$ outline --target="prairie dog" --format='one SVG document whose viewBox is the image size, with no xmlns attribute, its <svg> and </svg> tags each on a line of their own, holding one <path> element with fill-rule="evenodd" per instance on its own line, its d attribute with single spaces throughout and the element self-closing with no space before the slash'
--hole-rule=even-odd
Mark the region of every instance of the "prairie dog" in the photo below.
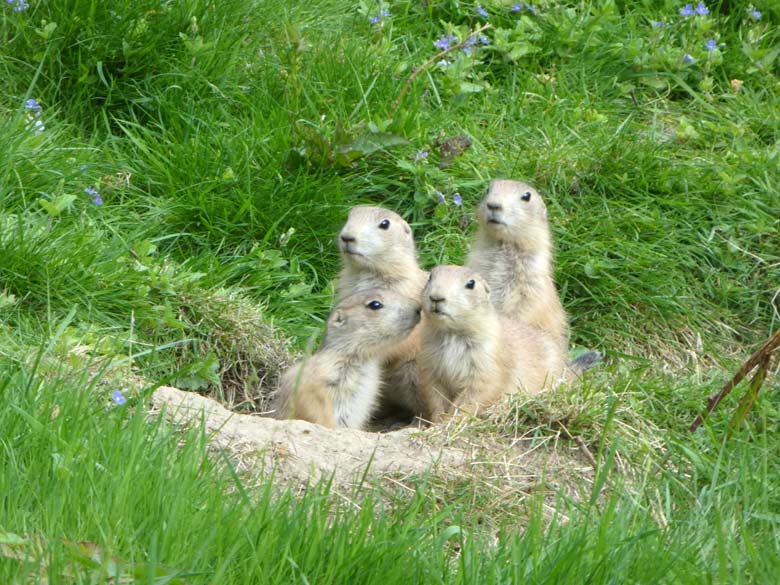
<svg viewBox="0 0 780 585">
<path fill-rule="evenodd" d="M 390 290 L 418 300 L 428 277 L 427 273 L 419 268 L 416 248 L 411 228 L 403 218 L 394 212 L 379 207 L 367 206 L 357 206 L 350 210 L 347 221 L 340 232 L 338 241 L 343 265 L 336 288 L 337 300 L 359 292 L 379 287 Z M 380 415 L 396 414 L 399 410 L 411 415 L 420 414 L 419 383 L 415 359 L 419 349 L 419 336 L 416 329 L 408 338 L 392 349 L 383 362 L 383 390 L 380 400 Z"/>
<path fill-rule="evenodd" d="M 524 183 L 511 180 L 493 180 L 477 212 L 479 229 L 465 265 L 483 275 L 490 288 L 493 303 L 500 313 L 521 320 L 554 336 L 564 354 L 568 351 L 569 332 L 567 316 L 561 303 L 553 278 L 553 246 L 545 203 L 535 189 Z"/>
<path fill-rule="evenodd" d="M 386 352 L 403 340 L 414 328 L 420 320 L 420 305 L 418 301 L 389 290 L 375 289 L 349 296 L 338 304 L 329 317 L 323 342 L 311 357 L 295 364 L 283 375 L 275 406 L 276 418 L 296 418 L 310 421 L 331 428 L 339 427 L 362 428 L 368 421 L 375 407 L 380 390 L 381 361 Z"/>
<path fill-rule="evenodd" d="M 343 264 L 336 288 L 337 301 L 355 293 L 377 288 L 389 289 L 413 298 L 418 297 L 427 279 L 427 274 L 418 267 L 417 253 L 411 229 L 407 222 L 396 213 L 379 207 L 357 206 L 350 210 L 347 221 L 340 232 L 338 241 Z"/>
<path fill-rule="evenodd" d="M 421 327 L 421 350 L 418 360 L 423 400 L 425 404 L 425 417 L 432 422 L 438 421 L 442 414 L 458 407 L 473 412 L 496 401 L 503 395 L 521 387 L 532 394 L 556 383 L 563 371 L 564 359 L 556 340 L 545 332 L 500 314 L 491 302 L 489 284 L 474 270 L 456 266 L 438 266 L 432 270 L 422 298 L 424 321 Z"/>
</svg>

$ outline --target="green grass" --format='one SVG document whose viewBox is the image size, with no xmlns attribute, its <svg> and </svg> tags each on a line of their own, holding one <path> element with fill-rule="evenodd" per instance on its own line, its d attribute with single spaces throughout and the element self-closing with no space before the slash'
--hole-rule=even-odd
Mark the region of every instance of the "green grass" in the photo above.
<svg viewBox="0 0 780 585">
<path fill-rule="evenodd" d="M 35 582 L 47 569 L 51 582 L 89 582 L 95 572 L 60 539 L 91 541 L 144 573 L 160 562 L 204 583 L 361 581 L 480 582 L 772 582 L 777 566 L 779 472 L 774 449 L 780 430 L 776 377 L 771 378 L 747 424 L 723 441 L 737 398 L 724 402 L 708 426 L 691 438 L 684 429 L 741 359 L 778 327 L 780 268 L 780 91 L 778 53 L 780 10 L 773 2 L 710 2 L 708 16 L 680 17 L 682 2 L 540 1 L 537 14 L 509 12 L 509 3 L 489 2 L 489 41 L 470 56 L 456 50 L 418 76 L 397 109 L 392 105 L 413 70 L 434 55 L 433 41 L 480 25 L 475 4 L 450 1 L 367 3 L 327 0 L 315 2 L 112 2 L 30 0 L 27 10 L 0 9 L 0 364 L 1 530 L 28 537 L 29 564 L 0 550 L 0 582 Z M 499 176 L 529 180 L 545 195 L 557 245 L 556 277 L 572 321 L 574 344 L 606 350 L 611 367 L 549 400 L 512 406 L 501 418 L 475 422 L 475 428 L 510 437 L 532 428 L 535 440 L 548 441 L 566 427 L 598 455 L 609 491 L 589 504 L 560 499 L 556 521 L 536 495 L 508 514 L 472 485 L 444 486 L 422 480 L 414 497 L 364 487 L 347 506 L 322 485 L 297 498 L 237 477 L 220 457 L 208 457 L 204 432 L 175 429 L 146 416 L 143 394 L 133 392 L 130 408 L 109 408 L 109 397 L 124 374 L 224 395 L 244 406 L 259 406 L 292 347 L 301 350 L 318 334 L 329 309 L 339 257 L 333 240 L 351 205 L 368 202 L 394 208 L 413 224 L 423 266 L 463 260 L 473 228 L 473 211 L 489 179 Z M 447 162 L 442 148 L 462 134 L 471 146 Z M 23 107 L 30 97 L 42 104 L 39 119 Z M 375 25 L 368 20 L 383 8 L 393 14 Z M 94 206 L 88 187 L 98 189 L 105 204 Z M 704 43 L 712 38 L 725 45 L 710 53 Z"/>
</svg>

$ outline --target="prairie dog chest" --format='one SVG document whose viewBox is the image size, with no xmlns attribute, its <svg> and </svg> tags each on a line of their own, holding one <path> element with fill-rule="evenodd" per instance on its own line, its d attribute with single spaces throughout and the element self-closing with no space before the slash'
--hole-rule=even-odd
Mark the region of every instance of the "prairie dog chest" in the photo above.
<svg viewBox="0 0 780 585">
<path fill-rule="evenodd" d="M 504 301 L 509 294 L 529 295 L 538 285 L 539 275 L 544 272 L 544 260 L 540 255 L 530 252 L 524 252 L 511 245 L 498 245 L 492 253 L 482 253 L 475 260 L 473 268 L 480 272 L 491 287 L 491 298 L 497 306 Z"/>
<path fill-rule="evenodd" d="M 475 379 L 484 375 L 485 370 L 490 368 L 492 362 L 491 355 L 491 343 L 480 342 L 458 335 L 445 335 L 429 341 L 424 348 L 424 358 L 435 381 L 442 385 L 451 399 L 470 387 Z"/>
<path fill-rule="evenodd" d="M 367 422 L 378 398 L 380 379 L 380 368 L 378 360 L 373 360 L 365 363 L 344 365 L 328 379 L 328 389 L 332 399 L 335 417 L 339 427 L 360 428 Z"/>
</svg>

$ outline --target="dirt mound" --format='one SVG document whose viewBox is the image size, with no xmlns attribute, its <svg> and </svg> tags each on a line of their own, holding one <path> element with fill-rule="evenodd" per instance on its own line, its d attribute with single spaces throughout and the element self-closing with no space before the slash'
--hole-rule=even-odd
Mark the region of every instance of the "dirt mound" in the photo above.
<svg viewBox="0 0 780 585">
<path fill-rule="evenodd" d="M 391 477 L 396 481 L 430 472 L 443 480 L 473 481 L 501 494 L 509 490 L 517 500 L 518 490 L 528 490 L 541 484 L 555 491 L 560 489 L 576 497 L 571 479 L 591 481 L 592 469 L 575 448 L 565 449 L 520 438 L 509 440 L 471 433 L 468 421 L 456 419 L 424 430 L 409 427 L 385 433 L 376 433 L 347 429 L 330 430 L 304 421 L 292 420 L 279 421 L 261 416 L 231 412 L 215 401 L 198 394 L 162 386 L 153 394 L 153 404 L 171 421 L 182 425 L 204 423 L 213 443 L 229 452 L 241 470 L 275 469 L 277 479 L 305 483 L 332 476 L 336 485 L 348 486 L 366 474 L 370 477 Z"/>
<path fill-rule="evenodd" d="M 423 473 L 431 469 L 453 470 L 467 462 L 466 453 L 456 448 L 435 446 L 420 438 L 421 431 L 409 428 L 387 433 L 373 433 L 350 429 L 328 429 L 305 421 L 291 420 L 281 421 L 264 417 L 231 412 L 215 401 L 197 394 L 168 387 L 161 387 L 153 394 L 153 405 L 158 408 L 165 408 L 166 415 L 174 422 L 186 424 L 204 417 L 206 430 L 213 434 L 212 441 L 235 456 L 245 469 L 261 465 L 268 469 L 275 468 L 278 476 L 284 479 L 306 481 L 333 476 L 336 484 L 348 484 L 364 473 L 370 461 L 369 473 L 373 475 L 395 474 L 406 475 Z"/>
</svg>

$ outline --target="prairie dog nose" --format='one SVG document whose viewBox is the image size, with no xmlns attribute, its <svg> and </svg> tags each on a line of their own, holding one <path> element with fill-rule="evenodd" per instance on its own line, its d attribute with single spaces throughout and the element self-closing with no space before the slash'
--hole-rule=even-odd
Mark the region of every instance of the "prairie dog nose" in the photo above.
<svg viewBox="0 0 780 585">
<path fill-rule="evenodd" d="M 502 205 L 500 203 L 492 202 L 487 202 L 486 205 L 489 210 L 494 211 L 498 211 L 502 209 Z"/>
<path fill-rule="evenodd" d="M 340 236 L 341 241 L 345 243 L 351 243 L 356 241 L 355 237 L 347 233 L 342 233 Z"/>
<path fill-rule="evenodd" d="M 445 299 L 444 297 L 433 294 L 429 294 L 429 298 L 431 302 L 436 303 L 444 301 Z"/>
</svg>

